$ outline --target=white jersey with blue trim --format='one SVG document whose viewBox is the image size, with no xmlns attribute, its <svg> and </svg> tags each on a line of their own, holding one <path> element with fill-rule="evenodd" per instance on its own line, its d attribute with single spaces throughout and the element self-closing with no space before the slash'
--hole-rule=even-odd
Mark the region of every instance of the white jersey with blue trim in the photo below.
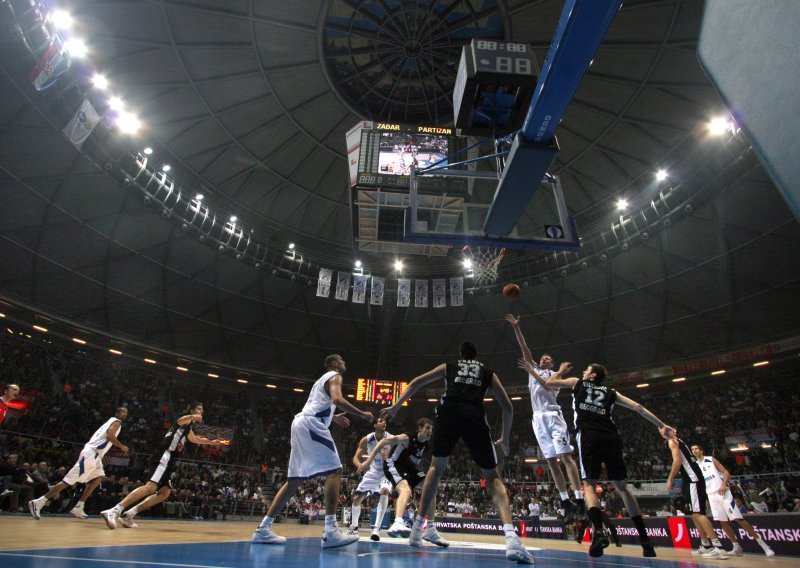
<svg viewBox="0 0 800 568">
<path fill-rule="evenodd" d="M 121 422 L 118 418 L 112 417 L 99 428 L 85 445 L 84 449 L 88 449 L 92 450 L 98 454 L 98 457 L 102 458 L 108 451 L 112 445 L 107 436 L 109 427 L 116 422 Z M 120 428 L 117 432 L 118 435 L 121 430 L 121 423 Z"/>
<path fill-rule="evenodd" d="M 529 374 L 528 380 L 528 385 L 533 412 L 556 411 L 561 410 L 556 398 L 557 391 L 548 389 L 542 386 L 533 375 Z M 542 380 L 547 381 L 555 372 L 548 369 L 541 369 L 538 365 L 534 363 L 534 370 Z"/>
<path fill-rule="evenodd" d="M 706 456 L 702 460 L 697 462 L 704 476 L 706 492 L 709 495 L 718 491 L 722 485 L 723 479 L 723 475 L 715 466 L 712 458 Z"/>
<path fill-rule="evenodd" d="M 324 374 L 314 383 L 306 403 L 299 415 L 315 417 L 320 418 L 328 428 L 330 425 L 336 408 L 325 388 L 326 383 L 334 376 L 340 374 L 338 371 L 329 371 Z"/>
<path fill-rule="evenodd" d="M 390 452 L 388 447 L 384 446 L 380 452 L 375 457 L 370 465 L 371 470 L 383 472 L 384 457 L 384 453 L 388 456 Z M 370 454 L 377 444 L 379 440 L 377 438 L 374 432 L 367 435 L 367 453 Z M 382 439 L 387 438 L 393 435 L 385 431 Z"/>
</svg>

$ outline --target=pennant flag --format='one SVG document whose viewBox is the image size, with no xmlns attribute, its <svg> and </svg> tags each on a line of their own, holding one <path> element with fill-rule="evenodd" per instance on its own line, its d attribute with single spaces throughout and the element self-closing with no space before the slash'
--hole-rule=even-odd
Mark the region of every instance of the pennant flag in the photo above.
<svg viewBox="0 0 800 568">
<path fill-rule="evenodd" d="M 428 308 L 428 280 L 415 280 L 415 307 L 422 308 Z"/>
<path fill-rule="evenodd" d="M 63 130 L 64 133 L 75 146 L 80 149 L 85 140 L 89 137 L 94 129 L 100 121 L 100 116 L 91 104 L 87 98 L 73 117 Z"/>
<path fill-rule="evenodd" d="M 446 279 L 433 279 L 433 308 L 441 308 L 446 307 Z"/>
<path fill-rule="evenodd" d="M 338 272 L 338 278 L 336 291 L 335 296 L 337 300 L 347 301 L 349 293 L 351 273 Z"/>
<path fill-rule="evenodd" d="M 358 303 L 362 304 L 365 303 L 366 297 L 366 289 L 368 278 L 368 276 L 360 275 L 354 275 L 354 283 L 352 301 L 354 303 Z"/>
<path fill-rule="evenodd" d="M 463 277 L 458 277 L 454 278 L 450 278 L 450 288 L 451 306 L 463 306 Z"/>
<path fill-rule="evenodd" d="M 70 60 L 64 51 L 60 40 L 57 35 L 53 39 L 47 49 L 29 74 L 29 78 L 35 90 L 42 91 L 48 88 L 54 84 L 60 75 L 64 73 L 70 66 Z"/>
<path fill-rule="evenodd" d="M 385 284 L 385 278 L 381 277 L 373 277 L 372 280 L 371 293 L 370 304 L 375 305 L 383 305 Z"/>
<path fill-rule="evenodd" d="M 398 280 L 398 286 L 397 307 L 409 307 L 410 303 L 410 287 L 411 283 L 410 279 L 400 278 Z"/>
<path fill-rule="evenodd" d="M 318 282 L 316 295 L 319 297 L 329 298 L 333 271 L 330 269 L 325 268 L 321 268 L 319 272 Z"/>
</svg>

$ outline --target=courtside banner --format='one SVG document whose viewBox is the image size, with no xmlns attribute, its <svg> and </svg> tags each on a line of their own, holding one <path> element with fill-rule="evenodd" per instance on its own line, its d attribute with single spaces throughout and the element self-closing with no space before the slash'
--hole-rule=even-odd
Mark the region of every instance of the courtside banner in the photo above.
<svg viewBox="0 0 800 568">
<path fill-rule="evenodd" d="M 498 535 L 502 534 L 502 522 L 498 519 L 451 517 L 436 517 L 436 528 L 442 532 L 454 532 L 472 534 L 491 534 Z M 565 539 L 564 522 L 552 520 L 540 520 L 540 530 L 542 538 Z M 527 537 L 532 537 L 532 528 L 529 521 L 515 521 L 515 527 L 518 533 L 524 532 Z"/>
<path fill-rule="evenodd" d="M 745 515 L 745 518 L 778 555 L 800 556 L 800 514 L 768 514 L 764 515 Z M 700 541 L 699 534 L 690 517 L 649 517 L 644 519 L 650 540 L 658 547 L 671 547 L 689 549 L 699 547 Z M 639 544 L 638 534 L 629 517 L 622 519 L 611 519 L 617 529 L 621 542 L 625 544 Z M 732 526 L 745 552 L 763 555 L 763 551 L 753 539 L 736 523 L 732 522 Z M 727 550 L 732 550 L 732 545 L 717 521 L 713 523 L 716 534 Z"/>
</svg>

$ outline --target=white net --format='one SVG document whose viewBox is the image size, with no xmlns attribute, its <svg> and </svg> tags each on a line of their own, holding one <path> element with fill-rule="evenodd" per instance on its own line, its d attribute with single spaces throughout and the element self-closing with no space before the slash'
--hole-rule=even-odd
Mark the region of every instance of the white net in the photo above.
<svg viewBox="0 0 800 568">
<path fill-rule="evenodd" d="M 470 261 L 472 270 L 474 275 L 474 284 L 478 286 L 493 284 L 498 280 L 498 266 L 505 254 L 505 248 L 475 247 L 465 246 L 462 250 L 464 258 Z"/>
</svg>

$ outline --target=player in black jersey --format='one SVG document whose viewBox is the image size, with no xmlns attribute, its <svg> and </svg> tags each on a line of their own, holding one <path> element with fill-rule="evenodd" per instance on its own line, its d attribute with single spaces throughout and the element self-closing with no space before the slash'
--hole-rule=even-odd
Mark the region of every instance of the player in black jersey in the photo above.
<svg viewBox="0 0 800 568">
<path fill-rule="evenodd" d="M 203 404 L 198 402 L 193 402 L 188 407 L 187 414 L 178 419 L 172 426 L 165 435 L 153 474 L 145 485 L 134 490 L 113 508 L 101 512 L 109 528 L 114 530 L 117 525 L 117 519 L 125 528 L 135 528 L 134 517 L 137 513 L 150 508 L 164 501 L 171 494 L 170 475 L 174 467 L 174 462 L 182 452 L 186 440 L 199 445 L 221 446 L 222 442 L 217 439 L 212 440 L 206 437 L 195 434 L 193 430 L 193 424 L 202 422 L 203 412 Z M 126 512 L 126 508 L 144 499 L 143 501 Z"/>
<path fill-rule="evenodd" d="M 692 519 L 701 539 L 701 545 L 698 550 L 693 551 L 693 555 L 721 559 L 728 557 L 713 528 L 712 523 L 706 515 L 706 507 L 707 497 L 704 476 L 690 449 L 681 439 L 675 437 L 667 440 L 672 455 L 673 463 L 666 483 L 667 491 L 671 492 L 674 479 L 679 473 L 682 480 L 682 487 L 683 497 Z"/>
<path fill-rule="evenodd" d="M 384 446 L 394 446 L 392 453 L 384 462 L 384 474 L 398 494 L 395 504 L 395 520 L 386 533 L 393 538 L 399 536 L 405 537 L 409 536 L 410 531 L 404 523 L 403 518 L 414 489 L 425 476 L 424 472 L 419 471 L 420 464 L 428 445 L 433 429 L 433 421 L 424 417 L 417 422 L 416 432 L 386 437 L 376 444 L 366 459 L 356 471 L 360 474 L 364 474 Z"/>
<path fill-rule="evenodd" d="M 487 484 L 487 488 L 501 518 L 506 539 L 506 556 L 509 560 L 532 564 L 533 557 L 522 544 L 513 527 L 508 495 L 497 468 L 499 463 L 495 443 L 507 454 L 513 415 L 512 404 L 497 375 L 483 365 L 477 358 L 478 352 L 474 343 L 465 340 L 459 347 L 460 357 L 455 364 L 444 363 L 412 380 L 404 394 L 391 407 L 381 411 L 381 416 L 391 421 L 405 401 L 421 388 L 435 381 L 445 380 L 445 391 L 437 407 L 432 446 L 433 459 L 425 478 L 420 503 L 419 511 L 410 535 L 409 545 L 420 546 L 422 540 L 443 546 L 448 545 L 436 530 L 434 519 L 436 494 L 439 482 L 446 469 L 449 457 L 459 439 L 463 439 Z M 493 442 L 484 407 L 484 398 L 489 392 L 493 393 L 502 409 L 502 434 L 498 442 Z M 423 537 L 423 523 L 427 516 L 428 526 Z"/>
<path fill-rule="evenodd" d="M 667 425 L 640 404 L 619 393 L 614 389 L 603 385 L 607 372 L 603 366 L 595 363 L 588 365 L 581 378 L 560 378 L 572 368 L 571 363 L 563 362 L 557 373 L 546 382 L 547 387 L 570 388 L 572 393 L 574 416 L 578 447 L 581 476 L 584 481 L 584 495 L 594 530 L 593 539 L 588 553 L 594 557 L 602 556 L 604 548 L 608 546 L 608 539 L 603 534 L 602 517 L 597 496 L 594 490 L 604 464 L 609 479 L 614 485 L 623 501 L 639 534 L 644 557 L 655 557 L 656 553 L 648 538 L 637 500 L 626 484 L 627 471 L 622 452 L 622 441 L 612 417 L 613 407 L 617 404 L 636 412 L 658 427 L 662 436 L 666 438 L 674 435 L 675 430 Z"/>
</svg>

